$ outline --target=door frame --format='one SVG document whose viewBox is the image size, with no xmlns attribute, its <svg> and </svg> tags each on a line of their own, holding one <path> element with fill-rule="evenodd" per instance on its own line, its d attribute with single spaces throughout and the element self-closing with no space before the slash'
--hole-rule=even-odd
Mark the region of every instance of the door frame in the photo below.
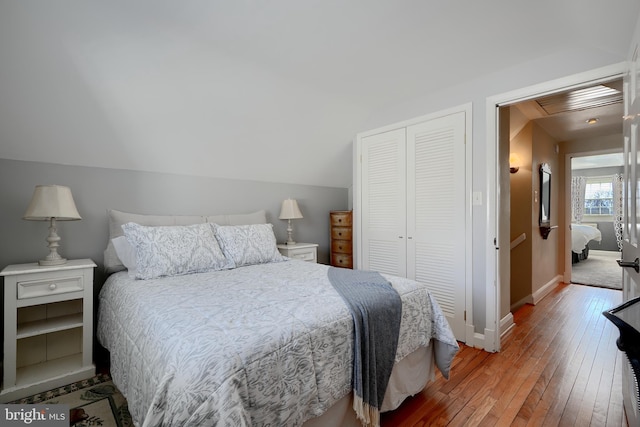
<svg viewBox="0 0 640 427">
<path fill-rule="evenodd" d="M 583 87 L 622 77 L 629 67 L 626 62 L 616 64 L 553 80 L 492 96 L 486 99 L 486 131 L 487 151 L 486 164 L 487 212 L 486 235 L 486 318 L 484 336 L 484 346 L 486 351 L 494 352 L 500 350 L 500 306 L 501 284 L 499 278 L 500 257 L 497 243 L 500 237 L 498 225 L 500 220 L 498 216 L 500 199 L 500 190 L 498 176 L 498 150 L 499 146 L 498 121 L 498 108 L 533 99 L 559 92 Z"/>
<path fill-rule="evenodd" d="M 476 338 L 473 320 L 473 295 L 472 226 L 473 222 L 472 213 L 472 180 L 473 176 L 472 161 L 472 116 L 473 110 L 471 102 L 388 125 L 358 133 L 353 143 L 353 157 L 354 161 L 353 174 L 353 197 L 352 204 L 354 212 L 353 219 L 353 230 L 354 252 L 353 256 L 354 268 L 361 268 L 362 264 L 361 243 L 362 231 L 358 213 L 362 208 L 361 196 L 362 151 L 361 149 L 362 139 L 369 136 L 405 127 L 457 113 L 465 112 L 465 163 L 466 167 L 465 186 L 465 267 L 465 343 L 473 347 Z"/>
<path fill-rule="evenodd" d="M 623 147 L 619 150 L 613 149 L 606 149 L 582 152 L 573 152 L 565 153 L 564 165 L 565 169 L 565 175 L 564 190 L 567 197 L 565 201 L 565 224 L 571 224 L 571 179 L 573 175 L 571 167 L 571 162 L 573 158 L 586 157 L 597 155 L 608 154 L 623 153 Z M 570 282 L 572 274 L 572 266 L 571 251 L 565 251 L 565 263 L 564 282 Z M 571 241 L 571 231 L 569 227 L 565 227 L 565 248 L 568 247 L 566 243 Z"/>
</svg>

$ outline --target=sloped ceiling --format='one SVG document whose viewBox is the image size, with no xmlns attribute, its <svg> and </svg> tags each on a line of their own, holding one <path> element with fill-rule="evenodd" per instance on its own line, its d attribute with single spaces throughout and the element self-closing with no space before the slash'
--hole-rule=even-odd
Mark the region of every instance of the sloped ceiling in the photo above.
<svg viewBox="0 0 640 427">
<path fill-rule="evenodd" d="M 636 0 L 596 1 L 587 8 L 578 0 L 525 2 L 505 1 L 225 1 L 103 1 L 69 0 L 58 1 L 0 0 L 0 158 L 325 186 L 348 187 L 351 182 L 351 141 L 373 111 L 532 59 L 588 45 L 624 58 L 640 6 Z"/>
</svg>

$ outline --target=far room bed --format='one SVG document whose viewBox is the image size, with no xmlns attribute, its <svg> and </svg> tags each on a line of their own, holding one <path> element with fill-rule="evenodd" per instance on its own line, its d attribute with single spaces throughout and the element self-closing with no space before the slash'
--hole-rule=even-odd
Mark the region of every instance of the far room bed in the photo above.
<svg viewBox="0 0 640 427">
<path fill-rule="evenodd" d="M 572 263 L 575 263 L 587 259 L 589 250 L 588 243 L 593 240 L 594 241 L 601 242 L 602 238 L 601 231 L 596 226 L 584 224 L 571 223 L 572 249 Z"/>
<path fill-rule="evenodd" d="M 105 253 L 105 266 L 111 273 L 99 295 L 98 340 L 110 353 L 110 368 L 113 381 L 127 399 L 134 422 L 139 426 L 180 425 L 222 425 L 323 426 L 358 425 L 353 407 L 355 354 L 354 336 L 358 336 L 351 313 L 331 277 L 333 267 L 282 257 L 277 250 L 272 229 L 262 211 L 251 216 L 233 215 L 209 217 L 153 217 L 110 211 L 110 243 Z M 399 295 L 401 306 L 393 366 L 380 411 L 396 409 L 405 398 L 421 391 L 434 376 L 436 366 L 446 378 L 458 346 L 442 312 L 425 286 L 405 278 L 381 275 Z M 210 248 L 217 243 L 221 254 Z"/>
</svg>

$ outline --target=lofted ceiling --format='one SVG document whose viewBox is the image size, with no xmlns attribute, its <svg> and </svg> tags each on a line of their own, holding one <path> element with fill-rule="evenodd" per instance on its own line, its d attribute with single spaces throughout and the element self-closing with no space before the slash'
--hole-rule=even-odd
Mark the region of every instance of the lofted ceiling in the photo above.
<svg viewBox="0 0 640 427">
<path fill-rule="evenodd" d="M 357 132 L 365 131 L 371 116 L 378 114 L 378 123 L 387 124 L 383 110 L 429 98 L 431 94 L 545 58 L 565 60 L 564 69 L 578 69 L 595 57 L 607 65 L 625 59 L 640 7 L 638 0 L 595 1 L 586 8 L 581 0 L 542 0 L 534 2 L 504 0 L 404 1 L 374 0 L 174 1 L 0 0 L 0 158 L 288 183 L 343 187 L 351 186 L 352 141 Z M 577 133 L 589 114 L 583 111 L 571 116 L 573 125 L 557 123 L 570 120 L 562 114 L 538 118 L 543 125 Z M 501 84 L 488 87 L 480 98 L 517 88 L 497 77 Z M 467 92 L 456 99 L 442 101 L 444 108 L 473 100 Z M 618 114 L 601 107 L 602 127 Z M 421 103 L 414 111 L 429 113 Z"/>
</svg>

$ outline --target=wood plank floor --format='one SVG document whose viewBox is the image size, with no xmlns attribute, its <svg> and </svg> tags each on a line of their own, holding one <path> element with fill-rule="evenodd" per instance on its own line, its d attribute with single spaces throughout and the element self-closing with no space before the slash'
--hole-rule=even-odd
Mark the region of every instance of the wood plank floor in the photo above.
<svg viewBox="0 0 640 427">
<path fill-rule="evenodd" d="M 514 313 L 515 327 L 502 341 L 502 350 L 498 353 L 490 353 L 463 345 L 453 361 L 450 379 L 446 380 L 438 373 L 436 379 L 421 393 L 407 400 L 395 411 L 382 415 L 381 427 L 441 425 L 446 426 L 627 426 L 623 411 L 621 389 L 621 371 L 622 355 L 617 349 L 615 342 L 619 335 L 617 328 L 603 316 L 602 312 L 621 303 L 622 299 L 621 291 L 573 284 L 561 284 L 536 306 L 527 305 Z"/>
</svg>

